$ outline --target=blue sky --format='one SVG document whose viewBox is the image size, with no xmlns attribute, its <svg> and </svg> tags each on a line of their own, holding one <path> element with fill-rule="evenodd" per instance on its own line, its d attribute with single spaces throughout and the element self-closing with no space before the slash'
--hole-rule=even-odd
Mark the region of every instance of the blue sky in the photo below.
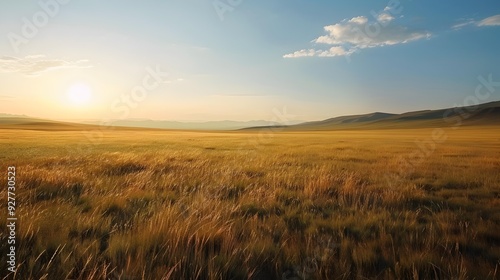
<svg viewBox="0 0 500 280">
<path fill-rule="evenodd" d="M 230 120 L 274 119 L 277 111 L 286 112 L 290 120 L 314 120 L 349 114 L 367 113 L 375 111 L 397 112 L 448 107 L 462 104 L 465 98 L 473 94 L 478 84 L 478 75 L 500 80 L 500 1 L 301 1 L 297 0 L 259 1 L 195 0 L 151 1 L 43 0 L 38 1 L 4 1 L 0 10 L 0 102 L 0 112 L 59 119 L 140 118 L 177 120 Z M 142 92 L 141 98 L 129 99 L 133 91 L 141 87 L 152 68 L 166 74 L 157 85 Z M 483 102 L 500 99 L 500 89 L 496 93 Z M 30 24 L 35 26 L 35 31 L 25 29 Z"/>
</svg>

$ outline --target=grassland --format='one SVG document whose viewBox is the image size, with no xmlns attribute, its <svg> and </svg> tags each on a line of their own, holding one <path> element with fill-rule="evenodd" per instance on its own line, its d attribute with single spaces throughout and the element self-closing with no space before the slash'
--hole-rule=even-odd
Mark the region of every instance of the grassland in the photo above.
<svg viewBox="0 0 500 280">
<path fill-rule="evenodd" d="M 447 139 L 429 145 L 433 129 L 301 132 L 186 132 L 146 130 L 108 131 L 92 145 L 79 131 L 60 131 L 0 130 L 0 182 L 6 186 L 7 166 L 17 167 L 18 230 L 18 269 L 15 279 L 497 279 L 500 274 L 500 127 L 466 127 L 455 130 L 445 130 Z M 0 275 L 6 275 L 7 228 L 3 225 L 0 229 L 1 262 Z M 0 196 L 6 205 L 6 187 L 2 187 Z M 0 219 L 6 221 L 7 212 L 2 205 Z M 416 145 L 417 139 L 428 144 Z"/>
</svg>

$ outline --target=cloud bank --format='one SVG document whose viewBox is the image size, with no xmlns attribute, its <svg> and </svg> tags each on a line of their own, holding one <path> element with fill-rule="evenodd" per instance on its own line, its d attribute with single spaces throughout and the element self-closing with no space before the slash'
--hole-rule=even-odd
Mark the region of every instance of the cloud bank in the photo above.
<svg viewBox="0 0 500 280">
<path fill-rule="evenodd" d="M 8 56 L 4 56 L 0 57 L 0 72 L 11 73 L 19 73 L 30 76 L 38 75 L 45 72 L 58 69 L 77 68 L 88 68 L 92 67 L 87 60 L 70 61 L 59 59 L 49 59 L 42 55 L 34 55 L 30 56 L 27 56 L 23 58 L 20 58 Z"/>
<path fill-rule="evenodd" d="M 410 42 L 428 38 L 433 35 L 429 32 L 416 30 L 397 24 L 395 15 L 391 11 L 389 7 L 385 7 L 384 11 L 374 16 L 374 20 L 370 22 L 368 18 L 364 16 L 360 16 L 344 20 L 338 23 L 324 27 L 325 35 L 319 37 L 311 42 L 328 47 L 326 48 L 313 48 L 300 50 L 287 54 L 282 57 L 287 58 L 312 57 L 324 57 L 347 56 L 363 49 L 387 46 L 401 44 L 405 44 Z"/>
</svg>

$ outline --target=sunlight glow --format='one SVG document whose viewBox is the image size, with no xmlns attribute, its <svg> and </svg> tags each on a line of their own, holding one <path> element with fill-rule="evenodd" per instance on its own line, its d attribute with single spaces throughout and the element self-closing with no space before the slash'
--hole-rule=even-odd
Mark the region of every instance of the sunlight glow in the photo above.
<svg viewBox="0 0 500 280">
<path fill-rule="evenodd" d="M 84 106 L 89 104 L 92 98 L 92 93 L 91 88 L 84 84 L 75 84 L 68 89 L 67 93 L 67 97 L 69 101 L 72 105 L 79 106 Z"/>
</svg>

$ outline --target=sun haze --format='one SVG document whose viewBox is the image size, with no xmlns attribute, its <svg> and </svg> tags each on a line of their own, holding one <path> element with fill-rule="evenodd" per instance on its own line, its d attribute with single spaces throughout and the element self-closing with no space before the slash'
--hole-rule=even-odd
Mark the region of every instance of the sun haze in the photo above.
<svg viewBox="0 0 500 280">
<path fill-rule="evenodd" d="M 498 72 L 500 43 L 499 2 L 491 0 L 457 5 L 452 1 L 429 2 L 415 1 L 372 1 L 359 5 L 352 1 L 319 2 L 315 3 L 282 0 L 271 3 L 263 1 L 155 1 L 151 4 L 113 0 L 104 2 L 48 0 L 29 4 L 13 2 L 2 7 L 0 33 L 5 35 L 0 42 L 0 91 L 4 96 L 0 111 L 12 114 L 24 114 L 53 119 L 145 118 L 167 120 L 271 120 L 277 116 L 273 111 L 287 108 L 290 120 L 315 120 L 344 115 L 381 111 L 397 113 L 414 110 L 452 107 L 474 91 L 478 84 L 477 78 Z"/>
<path fill-rule="evenodd" d="M 83 84 L 75 84 L 70 87 L 67 92 L 67 98 L 71 105 L 80 106 L 84 106 L 89 105 L 92 99 L 92 92 L 91 90 L 87 85 Z"/>
</svg>

